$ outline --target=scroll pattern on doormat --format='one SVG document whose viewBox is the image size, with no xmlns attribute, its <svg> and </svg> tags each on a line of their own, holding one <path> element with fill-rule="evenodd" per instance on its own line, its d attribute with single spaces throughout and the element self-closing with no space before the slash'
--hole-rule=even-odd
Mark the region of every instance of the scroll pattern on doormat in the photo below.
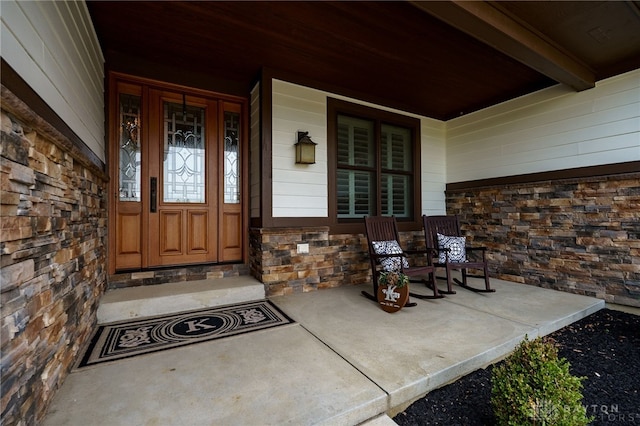
<svg viewBox="0 0 640 426">
<path fill-rule="evenodd" d="M 168 349 L 190 344 L 231 336 L 292 323 L 290 318 L 268 300 L 262 300 L 230 306 L 209 308 L 168 315 L 116 322 L 100 325 L 79 364 L 78 368 Z"/>
</svg>

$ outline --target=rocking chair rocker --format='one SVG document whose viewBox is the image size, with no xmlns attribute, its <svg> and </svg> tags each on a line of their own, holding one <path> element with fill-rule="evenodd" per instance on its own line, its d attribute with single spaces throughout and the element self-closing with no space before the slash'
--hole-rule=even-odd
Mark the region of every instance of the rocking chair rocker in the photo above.
<svg viewBox="0 0 640 426">
<path fill-rule="evenodd" d="M 378 291 L 380 272 L 391 271 L 402 272 L 410 278 L 429 274 L 429 282 L 423 279 L 418 280 L 434 290 L 434 296 L 423 295 L 409 292 L 409 295 L 420 299 L 433 299 L 445 297 L 440 294 L 436 285 L 435 274 L 435 268 L 431 263 L 431 259 L 435 252 L 431 250 L 423 251 L 405 251 L 400 247 L 396 219 L 392 217 L 368 217 L 364 217 L 368 245 L 368 249 L 373 279 L 373 295 L 363 290 L 362 294 L 373 301 L 377 301 L 376 295 Z M 407 258 L 407 254 L 419 254 L 426 255 L 427 265 L 410 267 Z M 415 306 L 415 303 L 407 302 L 406 306 Z"/>
</svg>

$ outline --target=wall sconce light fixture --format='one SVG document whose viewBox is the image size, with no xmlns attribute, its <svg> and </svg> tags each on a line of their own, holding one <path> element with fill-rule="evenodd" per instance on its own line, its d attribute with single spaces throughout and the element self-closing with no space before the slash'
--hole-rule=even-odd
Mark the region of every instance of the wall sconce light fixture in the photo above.
<svg viewBox="0 0 640 426">
<path fill-rule="evenodd" d="M 295 144 L 296 152 L 296 164 L 315 164 L 315 149 L 316 143 L 312 141 L 308 135 L 309 132 L 303 132 L 299 131 L 297 134 L 297 143 Z"/>
</svg>

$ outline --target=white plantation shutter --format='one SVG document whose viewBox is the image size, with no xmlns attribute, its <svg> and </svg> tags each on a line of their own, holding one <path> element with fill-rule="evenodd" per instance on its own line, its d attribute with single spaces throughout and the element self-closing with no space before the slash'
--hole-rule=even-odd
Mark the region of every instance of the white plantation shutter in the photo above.
<svg viewBox="0 0 640 426">
<path fill-rule="evenodd" d="M 373 188 L 373 172 L 362 172 L 351 170 L 338 170 L 337 183 L 338 181 L 338 213 L 339 217 L 357 217 L 361 218 L 369 214 L 374 208 L 372 201 L 374 199 Z"/>
<path fill-rule="evenodd" d="M 337 151 L 338 155 L 337 186 L 337 213 L 339 218 L 360 218 L 370 214 L 375 208 L 375 195 L 374 190 L 375 186 L 374 175 L 375 158 L 374 125 L 372 121 L 343 116 L 339 116 L 338 123 L 338 142 Z"/>
<path fill-rule="evenodd" d="M 411 217 L 411 183 L 412 169 L 411 146 L 411 131 L 406 128 L 384 124 L 381 125 L 381 161 L 382 165 L 381 186 L 381 194 L 382 214 L 400 217 Z"/>
<path fill-rule="evenodd" d="M 381 196 L 382 206 L 382 215 L 393 215 L 397 217 L 410 217 L 410 182 L 408 176 L 386 174 L 382 174 Z"/>
<path fill-rule="evenodd" d="M 374 124 L 372 121 L 343 116 L 340 116 L 338 123 L 338 165 L 345 165 L 359 167 L 374 167 L 375 163 Z"/>
<path fill-rule="evenodd" d="M 360 219 L 364 216 L 375 215 L 391 215 L 408 218 L 412 217 L 413 201 L 413 184 L 414 176 L 412 155 L 413 149 L 412 129 L 383 123 L 378 121 L 337 114 L 337 135 L 336 202 L 337 218 L 342 219 Z"/>
<path fill-rule="evenodd" d="M 405 128 L 383 124 L 381 139 L 382 144 L 381 151 L 382 165 L 383 169 L 398 171 L 406 171 L 410 172 L 412 167 L 411 150 L 411 134 L 410 130 Z"/>
</svg>

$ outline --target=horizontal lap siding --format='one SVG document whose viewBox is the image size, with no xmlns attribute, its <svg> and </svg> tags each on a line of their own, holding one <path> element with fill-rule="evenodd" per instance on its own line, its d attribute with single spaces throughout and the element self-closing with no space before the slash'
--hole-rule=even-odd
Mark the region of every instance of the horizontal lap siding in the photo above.
<svg viewBox="0 0 640 426">
<path fill-rule="evenodd" d="M 422 213 L 429 215 L 440 215 L 445 214 L 446 161 L 445 126 L 444 122 L 436 120 L 423 118 L 421 121 L 421 171 L 422 193 Z"/>
<path fill-rule="evenodd" d="M 273 153 L 273 217 L 328 217 L 327 137 L 327 100 L 329 96 L 350 102 L 414 117 L 415 115 L 328 93 L 282 81 L 273 80 L 273 106 L 272 131 Z M 442 214 L 445 210 L 444 190 L 446 182 L 445 175 L 445 122 L 418 116 L 421 121 L 421 146 L 422 212 L 428 214 Z M 294 144 L 297 131 L 308 131 L 312 140 L 318 144 L 316 148 L 316 165 L 296 165 Z"/>
<path fill-rule="evenodd" d="M 257 218 L 261 216 L 260 212 L 261 174 L 261 144 L 260 121 L 260 86 L 258 83 L 251 92 L 250 117 L 250 179 L 250 217 Z"/>
<path fill-rule="evenodd" d="M 551 88 L 447 122 L 447 182 L 457 182 L 506 176 L 640 160 L 640 69 L 599 83 L 596 88 L 577 93 L 560 86 Z"/>
<path fill-rule="evenodd" d="M 86 6 L 83 2 L 26 2 L 2 1 L 2 57 L 62 119 L 101 160 L 105 161 L 104 128 L 103 57 Z"/>
<path fill-rule="evenodd" d="M 272 125 L 273 209 L 273 217 L 328 217 L 327 190 L 326 95 L 319 91 L 274 80 L 273 85 Z M 295 144 L 298 131 L 308 131 L 312 140 L 316 143 L 316 163 L 309 165 L 295 165 Z"/>
</svg>

